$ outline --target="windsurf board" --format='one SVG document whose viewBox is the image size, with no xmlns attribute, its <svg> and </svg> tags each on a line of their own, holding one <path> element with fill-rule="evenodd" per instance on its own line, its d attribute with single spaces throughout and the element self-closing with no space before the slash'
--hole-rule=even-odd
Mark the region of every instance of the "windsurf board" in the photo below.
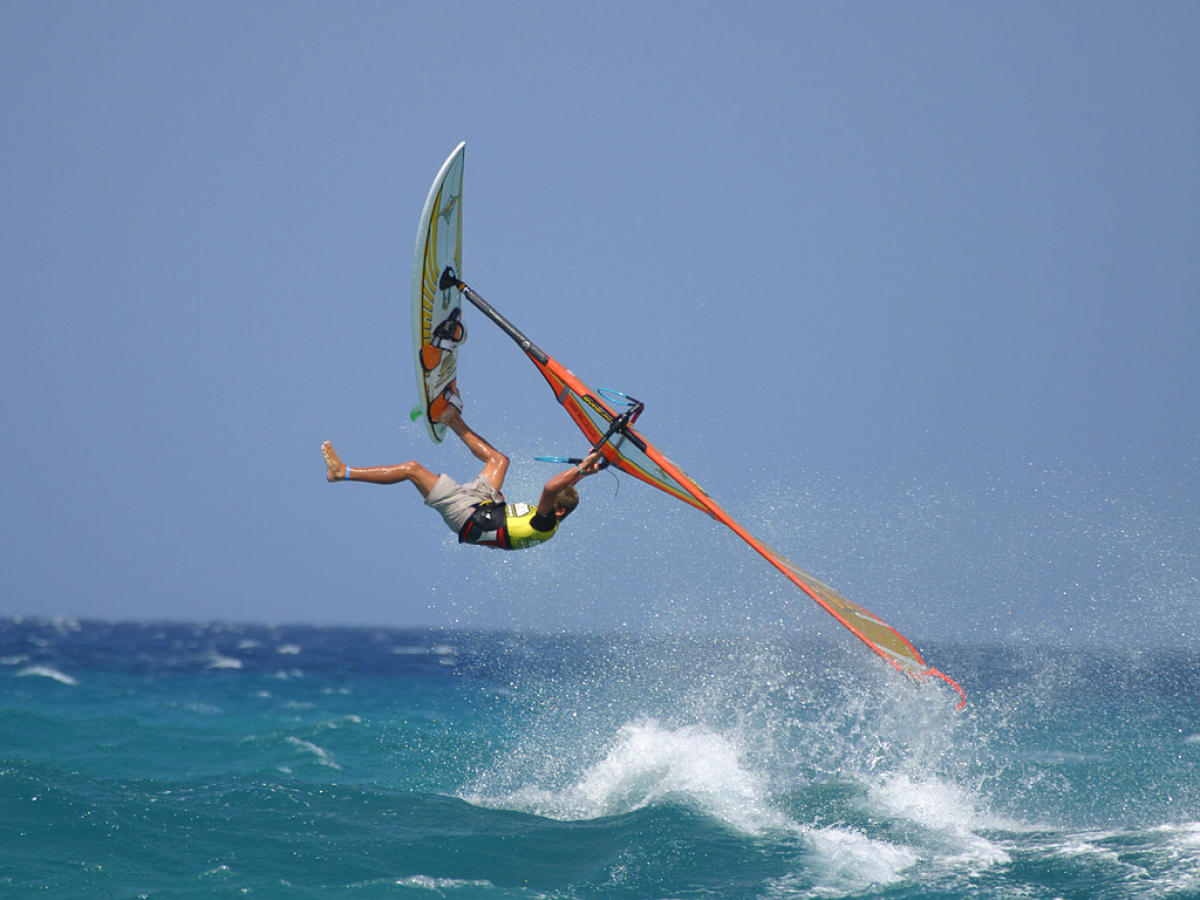
<svg viewBox="0 0 1200 900">
<path fill-rule="evenodd" d="M 419 399 L 410 416 L 414 420 L 423 419 L 431 440 L 441 442 L 447 427 L 435 421 L 439 399 L 447 389 L 457 390 L 457 349 L 466 336 L 462 321 L 461 293 L 456 285 L 440 286 L 441 274 L 449 266 L 462 278 L 462 204 L 465 141 L 457 147 L 442 166 L 430 190 L 419 222 L 412 285 L 412 328 Z"/>
</svg>

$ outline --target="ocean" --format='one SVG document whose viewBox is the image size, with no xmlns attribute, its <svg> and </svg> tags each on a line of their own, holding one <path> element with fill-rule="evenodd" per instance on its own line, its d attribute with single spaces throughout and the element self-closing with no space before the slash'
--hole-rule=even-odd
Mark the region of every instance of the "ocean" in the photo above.
<svg viewBox="0 0 1200 900">
<path fill-rule="evenodd" d="M 1200 898 L 1200 652 L 1003 645 L 921 647 L 928 659 L 964 685 L 971 702 L 962 712 L 944 684 L 910 684 L 851 638 L 596 635 L 24 619 L 0 621 L 0 898 L 354 898 L 520 898 L 767 898 Z"/>
</svg>

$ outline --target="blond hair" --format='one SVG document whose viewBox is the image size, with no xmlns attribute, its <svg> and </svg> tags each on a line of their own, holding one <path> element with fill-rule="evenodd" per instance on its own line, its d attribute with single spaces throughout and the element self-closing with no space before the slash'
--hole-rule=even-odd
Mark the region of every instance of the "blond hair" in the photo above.
<svg viewBox="0 0 1200 900">
<path fill-rule="evenodd" d="M 578 506 L 579 500 L 579 495 L 577 490 L 573 485 L 568 485 L 560 490 L 556 496 L 555 501 L 555 509 L 563 512 L 562 519 L 568 515 Z"/>
</svg>

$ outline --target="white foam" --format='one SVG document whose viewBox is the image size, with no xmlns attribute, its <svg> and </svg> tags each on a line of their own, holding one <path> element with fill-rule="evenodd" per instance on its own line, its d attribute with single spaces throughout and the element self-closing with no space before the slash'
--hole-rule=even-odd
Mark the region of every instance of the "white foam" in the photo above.
<svg viewBox="0 0 1200 900">
<path fill-rule="evenodd" d="M 404 645 L 406 646 L 396 646 L 392 648 L 391 652 L 396 655 L 425 655 L 429 653 L 427 648 L 420 646 Z"/>
<path fill-rule="evenodd" d="M 421 875 L 416 875 L 398 879 L 393 883 L 397 886 L 419 888 L 437 891 L 449 890 L 470 887 L 492 888 L 493 884 L 486 880 L 467 880 L 447 878 L 437 878 Z"/>
<path fill-rule="evenodd" d="M 918 855 L 909 848 L 874 840 L 862 834 L 843 828 L 829 827 L 814 830 L 807 836 L 818 856 L 814 868 L 818 878 L 817 893 L 831 895 L 858 894 L 872 887 L 888 885 L 902 878 L 902 873 L 918 861 Z"/>
<path fill-rule="evenodd" d="M 908 819 L 929 827 L 941 830 L 961 831 L 976 827 L 984 818 L 977 806 L 976 798 L 957 784 L 934 778 L 915 778 L 903 772 L 884 777 L 869 787 L 868 794 L 871 800 L 895 816 Z"/>
<path fill-rule="evenodd" d="M 215 669 L 241 669 L 243 665 L 242 661 L 235 658 L 223 656 L 216 653 L 212 653 L 209 658 L 209 662 L 206 668 Z"/>
<path fill-rule="evenodd" d="M 58 670 L 47 666 L 35 665 L 22 669 L 16 673 L 17 677 L 45 677 L 63 684 L 73 686 L 78 684 L 77 680 L 70 676 L 65 674 Z"/>
<path fill-rule="evenodd" d="M 204 715 L 221 715 L 226 711 L 221 707 L 209 703 L 197 702 L 190 702 L 183 705 L 189 711 Z"/>
<path fill-rule="evenodd" d="M 600 759 L 581 771 L 574 781 L 559 791 L 529 785 L 500 799 L 466 797 L 471 803 L 517 809 L 552 818 L 578 820 L 621 814 L 662 802 L 681 802 L 718 820 L 730 828 L 755 837 L 783 833 L 803 841 L 812 853 L 811 868 L 806 867 L 805 885 L 788 876 L 769 884 L 766 896 L 845 896 L 896 883 L 926 856 L 923 850 L 901 843 L 879 840 L 845 826 L 814 828 L 796 822 L 775 806 L 768 778 L 751 768 L 749 758 L 739 739 L 699 725 L 670 727 L 654 719 L 639 719 L 619 728 Z M 956 797 L 954 785 L 946 785 L 939 801 L 936 785 L 919 786 L 897 782 L 880 790 L 892 805 L 937 823 L 936 804 L 948 802 L 959 811 L 940 822 L 954 832 L 953 850 L 969 846 L 971 859 L 1000 859 L 1003 854 L 985 841 L 975 847 L 975 836 L 961 830 L 977 820 L 966 795 Z M 817 883 L 814 887 L 808 877 L 815 874 Z"/>
<path fill-rule="evenodd" d="M 1200 822 L 1192 822 L 1176 825 L 1166 825 L 1160 826 L 1155 830 L 1160 833 L 1171 837 L 1181 845 L 1195 847 L 1200 847 Z"/>
<path fill-rule="evenodd" d="M 741 749 L 728 738 L 702 727 L 690 726 L 671 729 L 650 718 L 622 725 L 603 758 L 584 770 L 577 782 L 564 790 L 556 792 L 527 787 L 502 800 L 503 805 L 512 805 L 552 818 L 576 820 L 626 813 L 670 798 L 679 799 L 738 830 L 754 835 L 772 829 L 795 830 L 797 826 L 770 805 L 767 785 L 761 777 L 743 765 Z"/>
<path fill-rule="evenodd" d="M 1162 871 L 1155 874 L 1150 880 L 1160 891 L 1160 895 L 1173 897 L 1194 896 L 1200 889 L 1200 822 L 1190 822 L 1177 825 L 1163 825 L 1151 831 L 1151 835 L 1162 838 L 1165 844 L 1161 849 Z"/>
<path fill-rule="evenodd" d="M 944 863 L 957 864 L 963 863 L 982 868 L 1009 862 L 1010 856 L 1001 846 L 978 835 L 977 830 L 988 828 L 1014 829 L 1014 824 L 995 817 L 981 808 L 977 797 L 957 784 L 936 778 L 915 778 L 900 772 L 887 777 L 869 787 L 868 798 L 894 816 L 914 822 L 936 833 L 946 845 L 947 855 L 941 858 Z"/>
<path fill-rule="evenodd" d="M 287 743 L 313 755 L 319 764 L 335 769 L 340 770 L 341 766 L 336 762 L 328 752 L 317 744 L 294 737 L 287 737 Z"/>
</svg>

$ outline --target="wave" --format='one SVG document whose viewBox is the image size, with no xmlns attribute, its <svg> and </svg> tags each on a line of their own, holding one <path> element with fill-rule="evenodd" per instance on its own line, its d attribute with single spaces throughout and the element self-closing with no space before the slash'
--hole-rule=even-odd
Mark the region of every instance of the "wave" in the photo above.
<svg viewBox="0 0 1200 900">
<path fill-rule="evenodd" d="M 223 890 L 274 896 L 438 896 L 506 898 L 721 897 L 730 900 L 858 897 L 881 894 L 901 900 L 933 896 L 995 900 L 1017 896 L 1102 896 L 1114 900 L 1194 897 L 1200 886 L 1200 823 L 1076 833 L 1058 831 L 992 832 L 989 836 L 1009 857 L 985 866 L 921 839 L 917 820 L 947 828 L 946 822 L 926 803 L 908 804 L 906 815 L 890 820 L 870 793 L 823 786 L 821 808 L 837 807 L 841 825 L 799 825 L 793 812 L 778 810 L 792 824 L 751 834 L 717 820 L 674 794 L 615 815 L 566 821 L 508 809 L 489 808 L 434 794 L 390 791 L 366 785 L 308 784 L 289 778 L 254 776 L 190 779 L 100 778 L 52 764 L 0 764 L 0 803 L 10 814 L 0 825 L 0 867 L 20 832 L 20 867 L 10 850 L 6 860 L 16 888 L 58 897 L 90 892 L 123 895 L 109 873 L 117 870 L 127 882 L 182 896 Z M 61 865 L 64 834 L 86 868 L 74 873 Z M 680 735 L 662 739 L 704 751 L 709 742 Z M 923 799 L 936 800 L 937 786 Z"/>
<path fill-rule="evenodd" d="M 754 834 L 795 826 L 770 806 L 766 780 L 742 765 L 743 750 L 728 738 L 697 725 L 671 729 L 652 719 L 632 722 L 621 727 L 603 757 L 583 770 L 577 781 L 563 790 L 547 790 L 530 785 L 503 797 L 489 797 L 476 793 L 465 798 L 483 805 L 520 810 L 555 819 L 582 820 L 624 814 L 656 803 L 678 802 L 698 810 L 739 831 Z"/>
<path fill-rule="evenodd" d="M 896 883 L 923 860 L 934 857 L 954 868 L 970 867 L 974 872 L 1010 862 L 1009 854 L 995 842 L 977 834 L 980 829 L 1002 823 L 979 809 L 979 799 L 952 783 L 931 779 L 921 783 L 899 774 L 865 786 L 848 779 L 836 784 L 801 785 L 784 794 L 777 793 L 773 777 L 752 767 L 751 754 L 740 738 L 698 725 L 670 727 L 655 719 L 641 719 L 622 725 L 596 761 L 582 768 L 577 777 L 559 790 L 531 784 L 498 796 L 476 791 L 462 795 L 470 803 L 568 821 L 599 821 L 652 809 L 682 809 L 700 815 L 744 838 L 793 846 L 804 859 L 798 873 L 770 880 L 768 895 L 792 895 L 801 887 L 838 895 Z M 810 803 L 825 810 L 825 817 L 803 818 Z"/>
<path fill-rule="evenodd" d="M 73 686 L 77 685 L 78 681 L 74 678 L 52 667 L 41 665 L 34 665 L 25 667 L 16 673 L 16 677 L 45 677 L 63 684 Z"/>
<path fill-rule="evenodd" d="M 313 756 L 318 764 L 337 770 L 342 768 L 325 749 L 310 741 L 304 740 L 290 735 L 285 739 L 287 743 Z"/>
</svg>

